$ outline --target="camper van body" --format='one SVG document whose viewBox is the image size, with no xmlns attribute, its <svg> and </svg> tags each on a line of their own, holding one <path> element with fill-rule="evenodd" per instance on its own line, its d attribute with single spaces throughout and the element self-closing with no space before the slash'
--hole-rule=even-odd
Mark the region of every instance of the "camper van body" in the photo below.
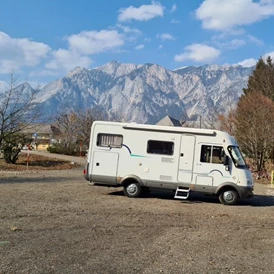
<svg viewBox="0 0 274 274">
<path fill-rule="evenodd" d="M 187 199 L 190 191 L 217 195 L 223 204 L 235 204 L 239 198 L 253 197 L 253 181 L 251 173 L 243 158 L 235 139 L 227 133 L 218 130 L 150 125 L 143 124 L 97 121 L 92 124 L 88 155 L 84 175 L 85 179 L 96 185 L 116 187 L 122 186 L 126 195 L 130 197 L 137 197 L 144 191 L 152 188 L 175 190 L 175 198 Z"/>
</svg>

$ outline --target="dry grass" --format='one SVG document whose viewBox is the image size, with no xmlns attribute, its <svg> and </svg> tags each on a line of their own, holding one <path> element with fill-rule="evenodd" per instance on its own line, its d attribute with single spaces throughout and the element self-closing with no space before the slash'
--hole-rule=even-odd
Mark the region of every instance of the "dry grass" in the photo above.
<svg viewBox="0 0 274 274">
<path fill-rule="evenodd" d="M 0 171 L 23 171 L 27 169 L 30 170 L 56 170 L 71 169 L 79 166 L 77 164 L 62 160 L 54 158 L 51 158 L 33 154 L 29 155 L 29 159 L 28 159 L 26 154 L 21 154 L 16 164 L 7 164 L 4 159 L 0 159 Z"/>
</svg>

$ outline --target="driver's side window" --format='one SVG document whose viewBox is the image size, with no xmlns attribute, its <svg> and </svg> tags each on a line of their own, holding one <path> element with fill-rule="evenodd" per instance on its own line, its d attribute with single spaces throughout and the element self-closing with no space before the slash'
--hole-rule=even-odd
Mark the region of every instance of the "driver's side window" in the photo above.
<svg viewBox="0 0 274 274">
<path fill-rule="evenodd" d="M 200 160 L 201 162 L 219 164 L 223 164 L 224 162 L 224 155 L 225 155 L 223 147 L 219 146 L 203 145 L 201 147 L 201 153 Z"/>
</svg>

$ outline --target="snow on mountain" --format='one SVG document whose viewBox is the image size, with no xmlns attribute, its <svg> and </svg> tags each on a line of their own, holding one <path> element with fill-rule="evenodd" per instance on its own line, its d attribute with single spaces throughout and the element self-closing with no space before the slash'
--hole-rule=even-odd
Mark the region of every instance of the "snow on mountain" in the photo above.
<svg viewBox="0 0 274 274">
<path fill-rule="evenodd" d="M 201 115 L 205 120 L 214 113 L 225 113 L 236 104 L 242 92 L 253 69 L 240 66 L 227 66 L 209 65 L 196 67 L 192 66 L 177 69 L 172 71 L 155 64 L 136 65 L 132 64 L 124 64 L 114 61 L 97 68 L 88 69 L 77 67 L 62 78 L 50 83 L 38 92 L 36 102 L 44 108 L 46 114 L 55 114 L 68 110 L 82 110 L 94 108 L 100 109 L 108 118 L 124 121 L 131 121 L 143 123 L 155 123 L 167 115 L 179 119 L 190 120 L 197 120 Z"/>
</svg>

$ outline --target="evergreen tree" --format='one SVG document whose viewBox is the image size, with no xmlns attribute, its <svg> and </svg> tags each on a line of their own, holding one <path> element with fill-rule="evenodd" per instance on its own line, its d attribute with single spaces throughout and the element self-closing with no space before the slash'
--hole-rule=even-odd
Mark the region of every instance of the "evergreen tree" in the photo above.
<svg viewBox="0 0 274 274">
<path fill-rule="evenodd" d="M 247 88 L 243 88 L 244 95 L 246 95 L 250 92 L 258 92 L 274 101 L 274 65 L 272 60 L 270 56 L 269 55 L 265 62 L 262 57 L 259 59 L 254 70 L 252 75 L 249 78 Z"/>
</svg>

